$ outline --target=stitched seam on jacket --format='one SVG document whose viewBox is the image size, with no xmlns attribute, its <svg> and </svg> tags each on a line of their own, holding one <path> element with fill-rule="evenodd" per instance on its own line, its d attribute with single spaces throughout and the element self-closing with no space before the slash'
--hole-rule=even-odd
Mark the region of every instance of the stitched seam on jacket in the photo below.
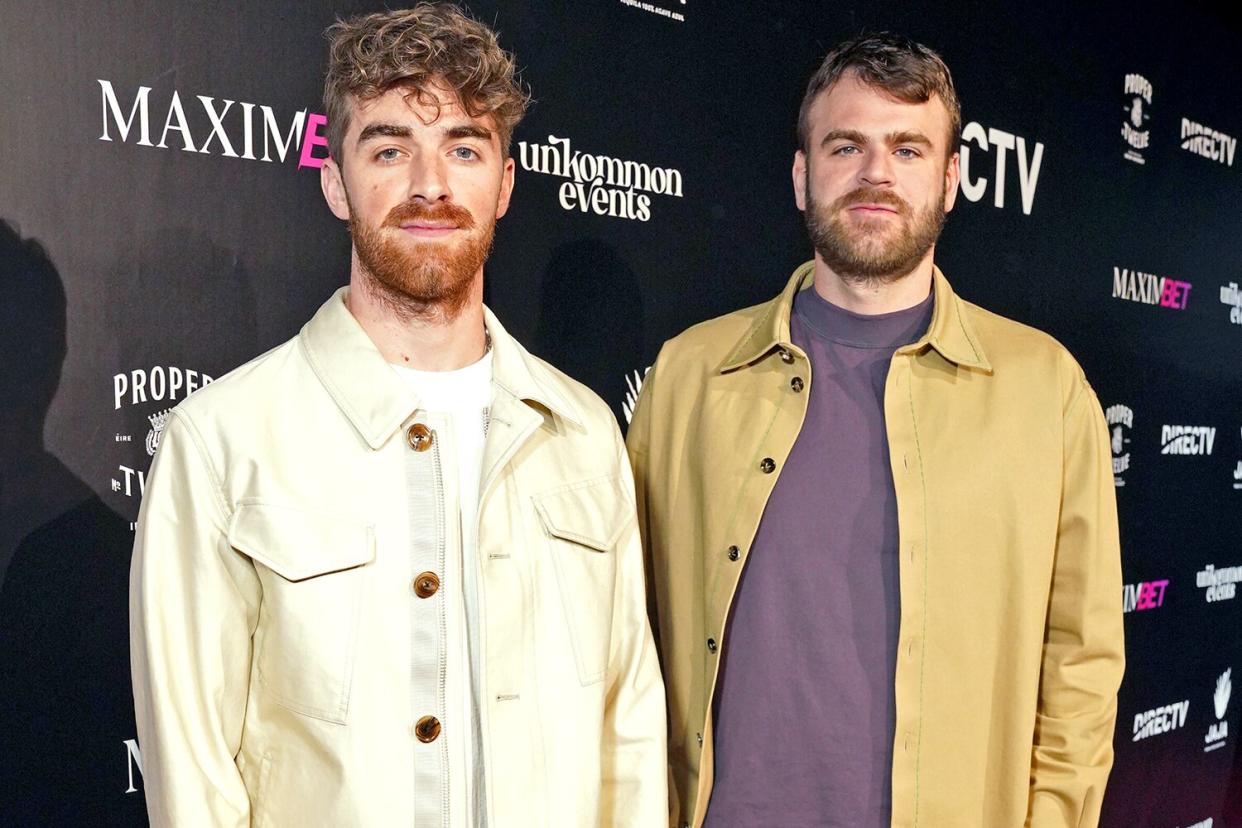
<svg viewBox="0 0 1242 828">
<path fill-rule="evenodd" d="M 971 347 L 975 357 L 976 361 L 982 361 L 978 350 L 966 327 L 962 318 L 961 301 L 955 302 L 955 309 L 958 322 L 964 336 Z"/>
<path fill-rule="evenodd" d="M 923 651 L 920 661 L 919 676 L 919 724 L 916 742 L 916 752 L 914 822 L 915 828 L 919 825 L 919 808 L 921 753 L 921 742 L 923 723 L 924 672 L 928 648 L 926 635 L 928 571 L 930 562 L 926 481 L 913 399 L 913 383 L 907 382 L 909 403 L 916 447 L 923 498 L 922 508 L 923 512 L 924 538 L 923 546 L 924 554 L 924 570 L 922 582 L 922 603 L 921 636 Z"/>
</svg>

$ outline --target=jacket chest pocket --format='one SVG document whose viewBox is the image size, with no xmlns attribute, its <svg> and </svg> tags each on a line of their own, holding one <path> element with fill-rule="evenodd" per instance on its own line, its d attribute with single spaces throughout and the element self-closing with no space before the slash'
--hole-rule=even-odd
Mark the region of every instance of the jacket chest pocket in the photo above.
<svg viewBox="0 0 1242 828">
<path fill-rule="evenodd" d="M 609 663 L 616 570 L 615 544 L 633 516 L 633 510 L 616 474 L 573 484 L 534 496 L 534 504 L 546 536 L 581 683 L 586 686 L 603 680 Z"/>
<path fill-rule="evenodd" d="M 296 712 L 335 723 L 346 724 L 364 582 L 369 571 L 363 567 L 375 558 L 373 532 L 369 526 L 305 511 L 268 504 L 241 503 L 229 526 L 229 544 L 255 561 L 264 592 L 254 643 L 258 680 L 266 696 Z"/>
</svg>

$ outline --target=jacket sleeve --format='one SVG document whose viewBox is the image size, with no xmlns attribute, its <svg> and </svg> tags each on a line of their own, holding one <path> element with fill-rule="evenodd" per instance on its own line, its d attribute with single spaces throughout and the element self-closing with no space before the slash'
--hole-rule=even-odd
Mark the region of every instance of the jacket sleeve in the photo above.
<svg viewBox="0 0 1242 828">
<path fill-rule="evenodd" d="M 649 507 L 650 441 L 652 400 L 654 395 L 657 368 L 661 360 L 657 359 L 656 364 L 648 371 L 643 383 L 626 436 L 627 453 L 633 471 L 638 525 L 646 577 L 646 590 L 647 612 L 658 657 L 662 655 L 660 648 L 659 610 L 654 579 L 655 571 L 653 555 L 653 529 Z M 680 807 L 670 762 L 667 758 L 669 798 L 665 824 L 671 826 L 679 825 Z M 667 715 L 667 699 L 664 709 Z"/>
<path fill-rule="evenodd" d="M 1061 512 L 1050 594 L 1032 762 L 1030 809 L 1027 824 L 1032 828 L 1097 827 L 1105 786 L 1113 759 L 1112 741 L 1117 711 L 1117 694 L 1124 668 L 1124 654 L 1119 541 L 1114 487 L 1107 430 L 1098 401 L 1084 379 L 1065 413 Z"/>
<path fill-rule="evenodd" d="M 614 587 L 612 648 L 603 726 L 601 820 L 602 826 L 658 826 L 666 819 L 668 798 L 666 724 L 664 687 L 646 611 L 645 576 L 637 522 L 631 519 L 616 545 L 617 567 Z M 633 490 L 633 479 L 619 433 L 616 434 L 616 458 L 627 497 Z"/>
<path fill-rule="evenodd" d="M 176 409 L 170 416 L 148 479 L 139 518 L 130 575 L 130 621 L 131 667 L 146 800 L 152 826 L 249 826 L 250 803 L 234 760 L 239 748 L 248 692 L 252 634 L 257 618 L 261 587 L 251 562 L 231 548 L 227 540 L 227 508 L 192 424 Z"/>
</svg>

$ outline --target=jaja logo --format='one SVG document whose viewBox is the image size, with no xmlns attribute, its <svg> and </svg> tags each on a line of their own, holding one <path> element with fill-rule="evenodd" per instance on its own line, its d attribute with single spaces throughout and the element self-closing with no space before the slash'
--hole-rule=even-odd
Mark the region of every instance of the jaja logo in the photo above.
<svg viewBox="0 0 1242 828">
<path fill-rule="evenodd" d="M 1228 724 L 1225 720 L 1231 693 L 1231 676 L 1232 668 L 1228 668 L 1218 677 L 1213 696 L 1214 708 L 1217 721 L 1211 725 L 1204 739 L 1205 744 L 1204 752 L 1208 752 L 1225 746 L 1228 735 Z"/>
<path fill-rule="evenodd" d="M 1150 140 L 1150 131 L 1147 125 L 1149 120 L 1153 94 L 1152 84 L 1140 74 L 1126 74 L 1124 81 L 1124 106 L 1125 118 L 1122 124 L 1121 134 L 1128 147 L 1123 157 L 1139 164 L 1145 164 L 1145 158 L 1142 151 L 1148 148 Z"/>
<path fill-rule="evenodd" d="M 627 388 L 622 407 L 627 425 L 631 423 L 645 376 L 650 370 L 650 365 L 641 372 L 635 370 L 625 378 Z"/>
<path fill-rule="evenodd" d="M 1232 324 L 1242 325 L 1242 290 L 1236 282 L 1230 282 L 1229 284 L 1220 288 L 1220 299 L 1221 303 L 1229 307 L 1229 319 Z"/>
<path fill-rule="evenodd" d="M 519 158 L 522 168 L 535 173 L 567 179 L 559 186 L 558 193 L 560 206 L 565 210 L 646 222 L 652 217 L 652 194 L 683 198 L 681 171 L 603 155 L 594 155 L 572 149 L 570 138 L 549 135 L 546 144 L 519 142 Z"/>
</svg>

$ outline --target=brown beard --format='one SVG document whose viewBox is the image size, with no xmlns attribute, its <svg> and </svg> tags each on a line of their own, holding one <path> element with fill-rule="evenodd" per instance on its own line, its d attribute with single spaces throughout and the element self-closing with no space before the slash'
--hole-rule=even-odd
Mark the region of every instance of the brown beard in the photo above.
<svg viewBox="0 0 1242 828">
<path fill-rule="evenodd" d="M 464 207 L 448 202 L 428 203 L 411 201 L 393 208 L 379 227 L 372 226 L 357 218 L 351 203 L 349 225 L 354 248 L 362 268 L 365 287 L 402 318 L 433 318 L 451 321 L 461 312 L 470 296 L 475 276 L 491 252 L 495 227 L 494 218 L 478 229 L 472 215 Z M 392 230 L 402 234 L 401 225 L 414 220 L 427 220 L 450 223 L 465 232 L 462 239 L 411 244 L 392 237 Z"/>
<path fill-rule="evenodd" d="M 859 188 L 837 199 L 826 207 L 814 201 L 808 172 L 806 184 L 806 201 L 805 220 L 814 248 L 828 267 L 845 281 L 857 284 L 884 285 L 896 281 L 912 272 L 939 237 L 945 219 L 943 190 L 935 203 L 916 215 L 909 204 L 890 191 L 865 188 Z M 883 204 L 896 208 L 901 224 L 888 241 L 880 245 L 879 228 L 872 228 L 865 222 L 861 228 L 850 227 L 841 213 L 848 207 L 865 203 Z"/>
</svg>

